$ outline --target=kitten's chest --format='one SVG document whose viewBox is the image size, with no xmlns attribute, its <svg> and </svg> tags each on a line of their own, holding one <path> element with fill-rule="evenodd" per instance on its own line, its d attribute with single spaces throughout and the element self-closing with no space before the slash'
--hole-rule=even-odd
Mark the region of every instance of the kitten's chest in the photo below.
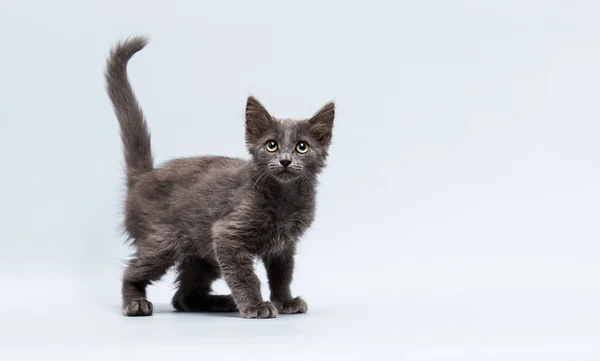
<svg viewBox="0 0 600 361">
<path fill-rule="evenodd" d="M 314 218 L 314 207 L 311 205 L 286 205 L 278 207 L 273 207 L 268 214 L 268 219 L 264 234 L 268 246 L 277 250 L 282 250 L 286 248 L 297 241 L 311 224 Z"/>
</svg>

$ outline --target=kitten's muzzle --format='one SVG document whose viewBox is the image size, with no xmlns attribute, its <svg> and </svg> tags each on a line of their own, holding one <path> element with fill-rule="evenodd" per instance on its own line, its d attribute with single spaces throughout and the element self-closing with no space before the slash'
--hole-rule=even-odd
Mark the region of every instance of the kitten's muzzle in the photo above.
<svg viewBox="0 0 600 361">
<path fill-rule="evenodd" d="M 279 171 L 274 174 L 276 178 L 277 178 L 282 181 L 290 181 L 295 179 L 299 176 L 298 172 L 294 167 L 290 167 L 282 166 Z"/>
</svg>

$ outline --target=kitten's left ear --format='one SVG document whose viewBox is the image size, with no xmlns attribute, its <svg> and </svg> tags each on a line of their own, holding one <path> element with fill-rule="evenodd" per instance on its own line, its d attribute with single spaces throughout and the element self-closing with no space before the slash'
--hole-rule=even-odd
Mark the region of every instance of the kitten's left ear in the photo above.
<svg viewBox="0 0 600 361">
<path fill-rule="evenodd" d="M 331 144 L 333 125 L 335 114 L 335 106 L 334 102 L 329 102 L 322 107 L 315 115 L 309 119 L 309 129 L 311 134 L 322 146 L 327 147 Z"/>
</svg>

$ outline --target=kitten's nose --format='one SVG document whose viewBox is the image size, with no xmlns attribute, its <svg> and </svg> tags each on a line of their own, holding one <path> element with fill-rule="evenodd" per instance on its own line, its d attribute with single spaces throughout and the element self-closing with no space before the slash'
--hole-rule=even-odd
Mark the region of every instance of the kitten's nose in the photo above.
<svg viewBox="0 0 600 361">
<path fill-rule="evenodd" d="M 280 162 L 283 166 L 287 168 L 292 162 L 291 160 L 283 159 L 281 160 L 280 161 Z"/>
</svg>

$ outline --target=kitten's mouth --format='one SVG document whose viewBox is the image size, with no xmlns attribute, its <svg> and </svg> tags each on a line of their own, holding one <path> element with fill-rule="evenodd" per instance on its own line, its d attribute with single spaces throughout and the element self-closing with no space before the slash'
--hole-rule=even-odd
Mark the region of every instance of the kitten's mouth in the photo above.
<svg viewBox="0 0 600 361">
<path fill-rule="evenodd" d="M 280 171 L 274 176 L 279 179 L 285 181 L 293 180 L 293 179 L 297 178 L 298 175 L 292 172 L 288 169 L 284 169 Z"/>
</svg>

